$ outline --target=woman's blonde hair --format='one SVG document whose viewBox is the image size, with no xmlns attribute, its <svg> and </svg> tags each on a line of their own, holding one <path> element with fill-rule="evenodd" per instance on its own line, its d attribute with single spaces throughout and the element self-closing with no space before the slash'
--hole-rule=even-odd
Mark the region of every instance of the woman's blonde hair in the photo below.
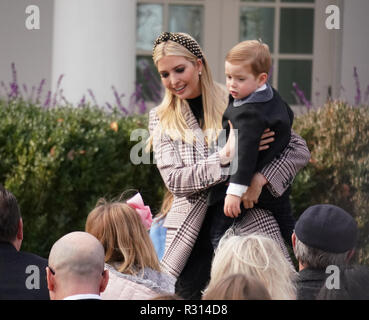
<svg viewBox="0 0 369 320">
<path fill-rule="evenodd" d="M 172 206 L 174 198 L 173 194 L 167 189 L 164 195 L 164 196 L 160 210 L 160 212 L 157 216 L 156 218 L 159 220 L 165 219 L 165 218 L 167 215 Z"/>
<path fill-rule="evenodd" d="M 249 277 L 243 274 L 233 274 L 224 278 L 223 278 L 211 288 L 207 290 L 205 294 L 202 296 L 202 300 L 271 300 L 270 294 L 263 283 L 259 280 L 252 277 Z"/>
<path fill-rule="evenodd" d="M 246 277 L 253 277 L 259 280 L 264 284 L 273 300 L 291 300 L 296 299 L 296 289 L 294 283 L 296 272 L 290 262 L 288 261 L 275 241 L 263 235 L 258 234 L 240 235 L 236 235 L 234 231 L 230 228 L 222 238 L 217 249 L 212 263 L 211 276 L 210 282 L 206 291 L 210 289 L 219 281 L 230 274 L 239 273 L 246 275 Z"/>
<path fill-rule="evenodd" d="M 88 215 L 85 227 L 85 231 L 95 236 L 102 244 L 105 250 L 105 262 L 111 264 L 118 265 L 117 270 L 122 273 L 135 275 L 146 267 L 148 267 L 154 270 L 160 271 L 159 262 L 149 235 L 136 211 L 127 204 L 122 202 L 109 202 L 104 199 L 100 199 L 95 208 Z"/>
<path fill-rule="evenodd" d="M 215 141 L 222 127 L 221 119 L 227 105 L 227 94 L 225 90 L 221 85 L 214 82 L 212 77 L 211 72 L 205 57 L 203 55 L 202 62 L 203 66 L 200 78 L 200 82 L 204 115 L 204 121 L 202 129 L 206 134 L 208 141 Z M 179 98 L 166 88 L 164 97 L 156 112 L 160 120 L 162 130 L 173 140 L 181 140 L 194 145 L 194 136 L 192 131 L 187 130 L 189 128 L 183 115 L 184 106 L 188 105 L 187 101 Z M 157 67 L 159 60 L 165 56 L 178 56 L 183 57 L 196 66 L 198 58 L 182 45 L 170 40 L 157 44 L 153 52 L 153 61 Z M 151 149 L 153 134 L 148 139 L 147 149 Z M 190 35 L 183 33 L 179 33 L 183 36 L 193 39 Z"/>
</svg>

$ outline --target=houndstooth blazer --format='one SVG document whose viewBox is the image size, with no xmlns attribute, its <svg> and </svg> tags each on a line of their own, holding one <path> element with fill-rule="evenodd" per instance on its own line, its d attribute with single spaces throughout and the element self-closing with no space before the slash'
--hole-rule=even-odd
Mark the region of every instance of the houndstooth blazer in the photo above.
<svg viewBox="0 0 369 320">
<path fill-rule="evenodd" d="M 160 173 L 167 188 L 174 196 L 173 204 L 165 220 L 164 225 L 167 229 L 166 246 L 165 252 L 160 264 L 164 271 L 176 277 L 181 273 L 188 259 L 201 227 L 207 210 L 208 188 L 227 179 L 227 172 L 221 166 L 218 152 L 211 153 L 204 139 L 203 132 L 189 107 L 185 106 L 183 112 L 184 118 L 188 126 L 194 133 L 196 140 L 194 145 L 173 140 L 161 130 L 160 121 L 156 113 L 157 108 L 151 109 L 149 117 L 149 127 L 150 133 L 153 137 L 153 148 L 155 160 Z M 268 188 L 273 195 L 278 196 L 282 195 L 292 182 L 298 171 L 307 164 L 310 158 L 310 153 L 304 140 L 292 131 L 290 143 L 280 157 L 274 160 L 261 171 L 269 182 Z"/>
</svg>

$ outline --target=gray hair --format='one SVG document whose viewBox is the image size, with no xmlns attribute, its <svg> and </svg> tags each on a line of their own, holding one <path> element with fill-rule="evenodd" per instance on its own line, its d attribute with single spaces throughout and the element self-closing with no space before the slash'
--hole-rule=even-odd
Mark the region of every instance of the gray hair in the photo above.
<svg viewBox="0 0 369 320">
<path fill-rule="evenodd" d="M 334 253 L 326 252 L 322 250 L 316 248 L 310 247 L 306 245 L 302 242 L 296 236 L 296 240 L 294 250 L 295 255 L 297 260 L 302 264 L 312 268 L 324 269 L 331 265 L 343 265 L 347 263 L 346 259 L 350 250 L 343 253 Z"/>
</svg>

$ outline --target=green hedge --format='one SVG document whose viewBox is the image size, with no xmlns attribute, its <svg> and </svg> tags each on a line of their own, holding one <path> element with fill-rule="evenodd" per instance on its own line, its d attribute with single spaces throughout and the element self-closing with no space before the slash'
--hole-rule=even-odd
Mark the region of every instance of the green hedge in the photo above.
<svg viewBox="0 0 369 320">
<path fill-rule="evenodd" d="M 23 249 L 34 252 L 46 257 L 54 241 L 66 233 L 76 230 L 83 230 L 87 214 L 94 206 L 99 197 L 104 196 L 109 198 L 118 196 L 127 189 L 137 189 L 141 192 L 146 203 L 150 204 L 154 213 L 158 211 L 163 194 L 163 184 L 155 164 L 133 165 L 130 159 L 130 150 L 138 142 L 130 140 L 131 130 L 139 128 L 147 129 L 147 116 L 121 117 L 118 113 L 108 114 L 97 108 L 78 108 L 68 107 L 54 108 L 49 110 L 17 100 L 9 102 L 0 101 L 0 182 L 16 196 L 20 204 L 25 227 Z M 296 118 L 294 128 L 307 142 L 312 155 L 311 162 L 296 176 L 292 193 L 292 204 L 297 218 L 308 206 L 320 203 L 331 203 L 342 207 L 354 215 L 359 224 L 360 232 L 358 261 L 369 265 L 369 107 L 354 108 L 340 102 L 332 102 L 317 110 Z"/>
<path fill-rule="evenodd" d="M 70 107 L 54 108 L 49 110 L 18 100 L 8 102 L 0 101 L 0 182 L 16 196 L 20 205 L 24 222 L 24 239 L 22 248 L 46 257 L 54 241 L 66 233 L 76 230 L 83 230 L 86 217 L 95 204 L 99 197 L 117 197 L 126 189 L 136 189 L 140 191 L 145 201 L 151 205 L 154 213 L 158 209 L 163 195 L 162 180 L 154 164 L 133 165 L 130 160 L 130 150 L 138 141 L 130 141 L 131 130 L 138 128 L 147 128 L 147 116 L 121 117 L 117 112 L 109 115 L 96 108 L 76 108 Z"/>
<path fill-rule="evenodd" d="M 358 245 L 360 249 L 357 256 L 359 262 L 369 264 L 369 127 L 369 106 L 352 107 L 342 102 L 335 101 L 328 103 L 322 108 L 308 113 L 297 118 L 293 128 L 306 140 L 312 155 L 311 160 L 307 167 L 298 174 L 293 185 L 292 201 L 297 217 L 309 206 L 321 203 L 330 203 L 344 208 L 356 218 L 360 232 Z"/>
</svg>

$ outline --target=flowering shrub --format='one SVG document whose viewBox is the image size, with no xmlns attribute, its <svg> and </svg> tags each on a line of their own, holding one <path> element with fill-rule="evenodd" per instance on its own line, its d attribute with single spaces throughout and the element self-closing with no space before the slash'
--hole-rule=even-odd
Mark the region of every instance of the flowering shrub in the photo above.
<svg viewBox="0 0 369 320">
<path fill-rule="evenodd" d="M 292 194 L 292 200 L 295 211 L 299 216 L 307 207 L 315 204 L 328 203 L 337 205 L 345 209 L 356 218 L 360 230 L 358 258 L 360 262 L 369 264 L 369 134 L 369 106 L 364 106 L 357 108 L 338 101 L 334 101 L 317 110 L 311 111 L 305 115 L 297 118 L 294 124 L 294 129 L 307 141 L 311 155 L 311 160 L 307 167 L 299 173 L 294 182 Z"/>
<path fill-rule="evenodd" d="M 101 109 L 93 107 L 76 108 L 72 107 L 57 107 L 49 109 L 28 103 L 20 99 L 12 99 L 5 101 L 0 101 L 0 182 L 16 196 L 20 205 L 24 222 L 24 240 L 22 248 L 39 254 L 46 257 L 54 241 L 63 235 L 74 230 L 83 230 L 86 217 L 97 201 L 99 197 L 116 197 L 129 188 L 139 190 L 145 202 L 151 205 L 153 213 L 159 208 L 163 193 L 162 188 L 162 180 L 154 164 L 133 165 L 130 160 L 130 150 L 138 141 L 130 141 L 130 136 L 133 129 L 140 128 L 147 128 L 147 117 L 142 115 L 123 117 L 118 111 L 108 114 Z"/>
</svg>

